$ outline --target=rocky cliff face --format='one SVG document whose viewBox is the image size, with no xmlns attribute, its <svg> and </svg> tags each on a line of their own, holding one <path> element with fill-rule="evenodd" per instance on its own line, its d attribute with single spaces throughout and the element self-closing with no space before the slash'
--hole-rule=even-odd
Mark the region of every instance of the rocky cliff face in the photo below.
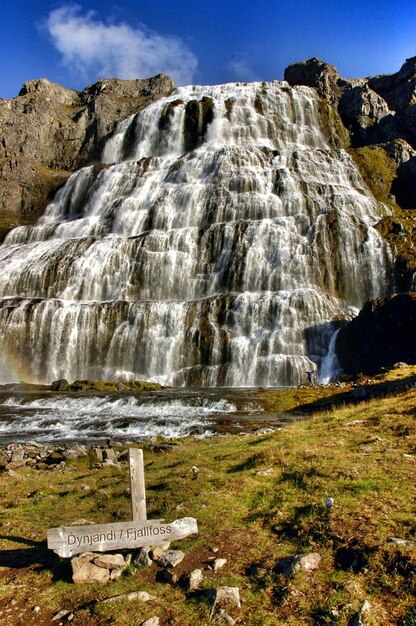
<svg viewBox="0 0 416 626">
<path fill-rule="evenodd" d="M 27 81 L 23 86 L 18 96 L 10 100 L 0 100 L 0 241 L 12 227 L 22 223 L 32 224 L 43 211 L 54 192 L 63 184 L 72 172 L 89 162 L 95 160 L 101 151 L 104 139 L 112 132 L 118 122 L 158 99 L 171 93 L 174 86 L 169 76 L 161 74 L 146 80 L 126 80 L 110 79 L 102 80 L 80 92 L 68 89 L 44 79 Z"/>
<path fill-rule="evenodd" d="M 307 85 L 316 88 L 320 95 L 338 108 L 344 123 L 351 133 L 352 146 L 359 146 L 377 143 L 384 143 L 400 139 L 407 141 L 415 150 L 416 146 L 416 133 L 415 129 L 416 111 L 416 57 L 407 60 L 396 74 L 359 79 L 343 79 L 335 67 L 315 58 L 291 65 L 285 71 L 285 79 L 292 85 Z"/>
<path fill-rule="evenodd" d="M 344 124 L 350 135 L 350 152 L 360 169 L 366 181 L 376 198 L 390 205 L 395 218 L 383 220 L 378 227 L 389 242 L 395 257 L 397 290 L 407 290 L 414 287 L 414 278 L 416 271 L 416 256 L 414 251 L 416 243 L 416 57 L 407 60 L 399 71 L 393 74 L 361 79 L 343 79 L 335 67 L 315 58 L 291 65 L 285 70 L 285 79 L 292 85 L 307 85 L 315 88 L 324 100 L 330 103 L 339 113 Z"/>
<path fill-rule="evenodd" d="M 391 368 L 396 362 L 403 361 L 410 364 L 416 364 L 416 293 L 396 294 L 391 298 L 374 299 L 367 302 L 357 317 L 339 331 L 336 344 L 337 352 L 344 371 L 350 374 L 361 372 L 368 374 L 373 374 L 379 371 L 381 367 Z"/>
</svg>

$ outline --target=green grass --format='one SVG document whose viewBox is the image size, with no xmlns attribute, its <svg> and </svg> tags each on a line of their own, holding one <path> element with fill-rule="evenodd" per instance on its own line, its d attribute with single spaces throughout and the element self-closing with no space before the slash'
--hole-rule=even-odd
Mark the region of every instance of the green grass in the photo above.
<svg viewBox="0 0 416 626">
<path fill-rule="evenodd" d="M 199 534 L 174 544 L 186 552 L 186 558 L 178 568 L 179 574 L 198 567 L 204 570 L 206 588 L 224 585 L 239 586 L 243 604 L 241 611 L 233 615 L 248 626 L 334 624 L 344 626 L 367 598 L 373 607 L 366 624 L 411 626 L 414 614 L 416 559 L 412 550 L 390 546 L 386 538 L 393 536 L 416 540 L 416 524 L 414 514 L 414 479 L 416 463 L 416 436 L 415 413 L 416 389 L 391 396 L 329 410 L 271 433 L 222 436 L 204 440 L 186 440 L 162 453 L 144 445 L 148 516 L 171 520 L 190 515 L 198 520 Z M 51 615 L 62 607 L 75 610 L 74 625 L 128 625 L 158 614 L 162 625 L 188 626 L 208 624 L 210 608 L 198 595 L 189 596 L 182 588 L 154 582 L 156 567 L 132 569 L 120 580 L 103 586 L 71 584 L 66 563 L 55 559 L 39 569 L 33 566 L 0 570 L 0 611 L 16 596 L 28 606 L 36 604 Z M 81 517 L 102 523 L 130 518 L 128 466 L 96 470 L 93 456 L 68 463 L 68 468 L 62 472 L 19 470 L 19 479 L 0 474 L 0 551 L 23 550 L 44 540 L 49 527 L 72 523 Z M 319 552 L 323 558 L 320 570 L 288 579 L 272 571 L 279 558 L 305 551 Z M 157 596 L 157 604 L 141 604 L 137 601 L 111 605 L 94 602 L 105 597 L 142 589 Z M 215 546 L 215 556 L 227 558 L 227 565 L 215 574 L 205 568 Z M 383 378 L 399 384 L 414 374 L 414 368 L 389 373 Z M 255 563 L 264 570 L 260 579 L 250 578 L 245 571 Z M 334 508 L 329 512 L 324 508 L 325 497 L 334 497 Z M 194 464 L 201 470 L 195 480 L 189 470 Z M 258 473 L 269 468 L 272 472 L 266 476 Z"/>
</svg>

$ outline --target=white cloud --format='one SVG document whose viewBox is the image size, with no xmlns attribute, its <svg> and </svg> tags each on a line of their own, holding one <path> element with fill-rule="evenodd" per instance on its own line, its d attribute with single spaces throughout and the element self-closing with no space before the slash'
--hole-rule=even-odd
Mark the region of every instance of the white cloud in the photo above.
<svg viewBox="0 0 416 626">
<path fill-rule="evenodd" d="M 64 64 L 88 79 L 95 79 L 103 77 L 134 78 L 144 78 L 163 72 L 171 76 L 177 84 L 188 84 L 192 82 L 192 77 L 197 65 L 197 58 L 179 37 L 162 35 L 144 28 L 133 28 L 126 23 L 114 24 L 107 24 L 97 19 L 94 12 L 89 12 L 82 16 L 79 5 L 72 5 L 53 10 L 49 15 L 46 24 L 49 33 L 57 50 L 61 53 Z"/>
<path fill-rule="evenodd" d="M 228 64 L 228 67 L 232 72 L 236 80 L 241 81 L 250 82 L 262 80 L 259 76 L 251 66 L 248 62 L 242 59 L 235 59 Z"/>
</svg>

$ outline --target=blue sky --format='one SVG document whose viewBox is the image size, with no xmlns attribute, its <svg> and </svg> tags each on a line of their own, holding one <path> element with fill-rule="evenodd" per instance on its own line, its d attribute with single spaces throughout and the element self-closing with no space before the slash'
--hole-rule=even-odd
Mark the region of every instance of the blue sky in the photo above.
<svg viewBox="0 0 416 626">
<path fill-rule="evenodd" d="M 0 97 L 9 98 L 16 95 L 25 80 L 43 77 L 75 89 L 81 89 L 102 77 L 143 78 L 163 71 L 171 75 L 177 84 L 210 84 L 234 81 L 271 80 L 282 79 L 284 68 L 291 63 L 315 56 L 335 65 L 344 77 L 359 77 L 397 71 L 407 57 L 416 56 L 416 4 L 415 0 L 301 0 L 129 0 L 80 0 L 74 3 L 43 0 L 0 0 Z"/>
</svg>

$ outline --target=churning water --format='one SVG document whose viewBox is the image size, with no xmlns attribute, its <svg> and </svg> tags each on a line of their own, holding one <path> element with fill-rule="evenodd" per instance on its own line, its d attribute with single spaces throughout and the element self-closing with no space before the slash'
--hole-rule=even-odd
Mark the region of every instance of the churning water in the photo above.
<svg viewBox="0 0 416 626">
<path fill-rule="evenodd" d="M 0 284 L 0 382 L 17 378 L 47 383 L 55 379 L 143 379 L 181 386 L 298 385 L 314 364 L 327 380 L 337 367 L 329 348 L 338 322 L 371 296 L 383 295 L 387 289 L 390 267 L 389 251 L 374 226 L 387 209 L 371 196 L 349 155 L 337 145 L 322 103 L 313 90 L 275 82 L 182 88 L 121 123 L 105 147 L 101 165 L 81 169 L 67 181 L 36 226 L 15 228 L 0 248 L 1 275 Z M 48 428 L 46 407 L 45 418 L 38 428 Z M 68 409 L 64 421 L 76 420 Z M 139 411 L 134 403 L 125 410 Z"/>
</svg>

